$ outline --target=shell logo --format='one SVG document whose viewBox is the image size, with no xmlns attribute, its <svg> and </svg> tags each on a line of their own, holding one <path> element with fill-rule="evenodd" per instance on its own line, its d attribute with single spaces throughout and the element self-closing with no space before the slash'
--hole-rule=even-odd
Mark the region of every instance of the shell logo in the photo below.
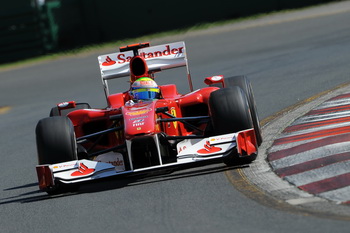
<svg viewBox="0 0 350 233">
<path fill-rule="evenodd" d="M 177 117 L 176 111 L 174 107 L 172 107 L 171 110 L 171 114 L 176 117 Z M 175 130 L 177 128 L 177 124 L 178 124 L 175 120 L 173 123 Z"/>
<path fill-rule="evenodd" d="M 153 109 L 145 109 L 143 110 L 134 111 L 130 112 L 127 112 L 126 115 L 133 116 L 145 114 L 151 111 Z"/>
</svg>

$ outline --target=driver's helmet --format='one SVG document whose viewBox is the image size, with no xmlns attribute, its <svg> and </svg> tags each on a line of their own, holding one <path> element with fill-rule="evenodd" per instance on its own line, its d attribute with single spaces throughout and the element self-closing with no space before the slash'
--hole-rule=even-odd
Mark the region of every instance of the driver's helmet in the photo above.
<svg viewBox="0 0 350 233">
<path fill-rule="evenodd" d="M 134 99 L 139 100 L 145 100 L 158 99 L 160 95 L 160 91 L 158 86 L 156 82 L 152 79 L 147 77 L 141 77 L 134 82 L 131 87 L 131 91 L 130 94 L 132 95 Z"/>
</svg>

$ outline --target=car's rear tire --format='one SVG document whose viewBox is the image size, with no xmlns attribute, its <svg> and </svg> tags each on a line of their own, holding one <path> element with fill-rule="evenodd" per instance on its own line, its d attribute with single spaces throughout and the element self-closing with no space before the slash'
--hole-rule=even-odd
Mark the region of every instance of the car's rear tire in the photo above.
<svg viewBox="0 0 350 233">
<path fill-rule="evenodd" d="M 77 145 L 74 130 L 73 124 L 68 117 L 58 116 L 51 117 L 45 118 L 39 121 L 36 127 L 36 138 L 38 157 L 38 161 L 40 165 L 45 164 L 52 164 L 70 161 L 78 159 L 77 154 Z"/>
<path fill-rule="evenodd" d="M 260 146 L 263 140 L 262 139 L 262 135 L 259 118 L 257 112 L 257 110 L 254 96 L 252 88 L 251 83 L 247 77 L 243 75 L 239 76 L 237 76 L 226 78 L 224 80 L 226 88 L 227 87 L 239 86 L 245 93 L 247 97 L 252 118 L 255 132 L 258 146 Z"/>
<path fill-rule="evenodd" d="M 224 134 L 233 133 L 244 130 L 253 128 L 254 127 L 252 118 L 250 112 L 249 104 L 246 95 L 242 89 L 237 86 L 232 86 L 234 87 L 220 89 L 216 91 L 211 93 L 209 103 L 210 110 L 212 123 L 215 135 L 219 135 Z M 248 163 L 256 159 L 256 155 L 252 155 L 247 157 L 239 157 L 237 153 L 234 152 L 230 155 L 224 158 L 224 164 L 231 165 L 244 163 Z"/>
</svg>

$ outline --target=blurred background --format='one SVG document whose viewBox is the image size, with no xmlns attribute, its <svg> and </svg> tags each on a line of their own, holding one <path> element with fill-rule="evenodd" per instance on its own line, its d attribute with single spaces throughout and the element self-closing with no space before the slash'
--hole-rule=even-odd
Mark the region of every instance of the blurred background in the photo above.
<svg viewBox="0 0 350 233">
<path fill-rule="evenodd" d="M 331 0 L 236 0 L 196 1 L 180 0 L 169 2 L 158 0 L 140 1 L 96 0 L 18 0 L 14 1 L 3 1 L 0 11 L 0 64 L 7 63 L 41 55 L 79 47 L 87 45 L 140 36 L 165 31 L 184 28 L 195 25 L 221 20 L 232 19 L 255 14 L 302 7 L 320 3 L 331 2 Z"/>
</svg>

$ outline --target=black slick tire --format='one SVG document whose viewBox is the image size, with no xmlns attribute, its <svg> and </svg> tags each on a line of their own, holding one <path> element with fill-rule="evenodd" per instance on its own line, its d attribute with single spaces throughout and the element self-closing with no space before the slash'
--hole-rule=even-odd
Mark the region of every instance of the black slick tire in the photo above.
<svg viewBox="0 0 350 233">
<path fill-rule="evenodd" d="M 68 117 L 58 116 L 51 117 L 45 118 L 39 121 L 36 127 L 36 142 L 37 146 L 38 158 L 39 165 L 46 164 L 52 164 L 70 161 L 77 160 L 77 147 L 73 124 Z"/>
<path fill-rule="evenodd" d="M 226 88 L 227 87 L 239 86 L 245 93 L 247 97 L 252 118 L 255 132 L 258 146 L 260 146 L 263 140 L 262 137 L 262 133 L 260 125 L 260 123 L 258 115 L 254 96 L 252 88 L 251 83 L 247 77 L 243 75 L 239 76 L 235 76 L 227 78 L 224 79 Z"/>
<path fill-rule="evenodd" d="M 249 105 L 246 96 L 244 92 L 240 87 L 234 86 L 235 87 L 219 89 L 211 94 L 209 101 L 210 110 L 212 123 L 214 128 L 214 133 L 217 135 L 237 132 L 245 129 L 253 128 L 253 124 L 251 116 L 249 110 Z"/>
<path fill-rule="evenodd" d="M 220 89 L 212 93 L 211 94 L 209 101 L 210 110 L 212 123 L 215 135 L 219 135 L 224 134 L 233 133 L 244 130 L 253 128 L 253 121 L 250 113 L 249 104 L 245 92 L 241 88 L 237 86 L 232 86 L 234 87 Z M 248 157 L 244 157 L 240 158 L 237 153 L 233 152 L 232 154 L 226 157 L 223 162 L 229 166 L 238 164 L 249 163 L 256 159 L 256 155 L 252 155 Z"/>
</svg>

